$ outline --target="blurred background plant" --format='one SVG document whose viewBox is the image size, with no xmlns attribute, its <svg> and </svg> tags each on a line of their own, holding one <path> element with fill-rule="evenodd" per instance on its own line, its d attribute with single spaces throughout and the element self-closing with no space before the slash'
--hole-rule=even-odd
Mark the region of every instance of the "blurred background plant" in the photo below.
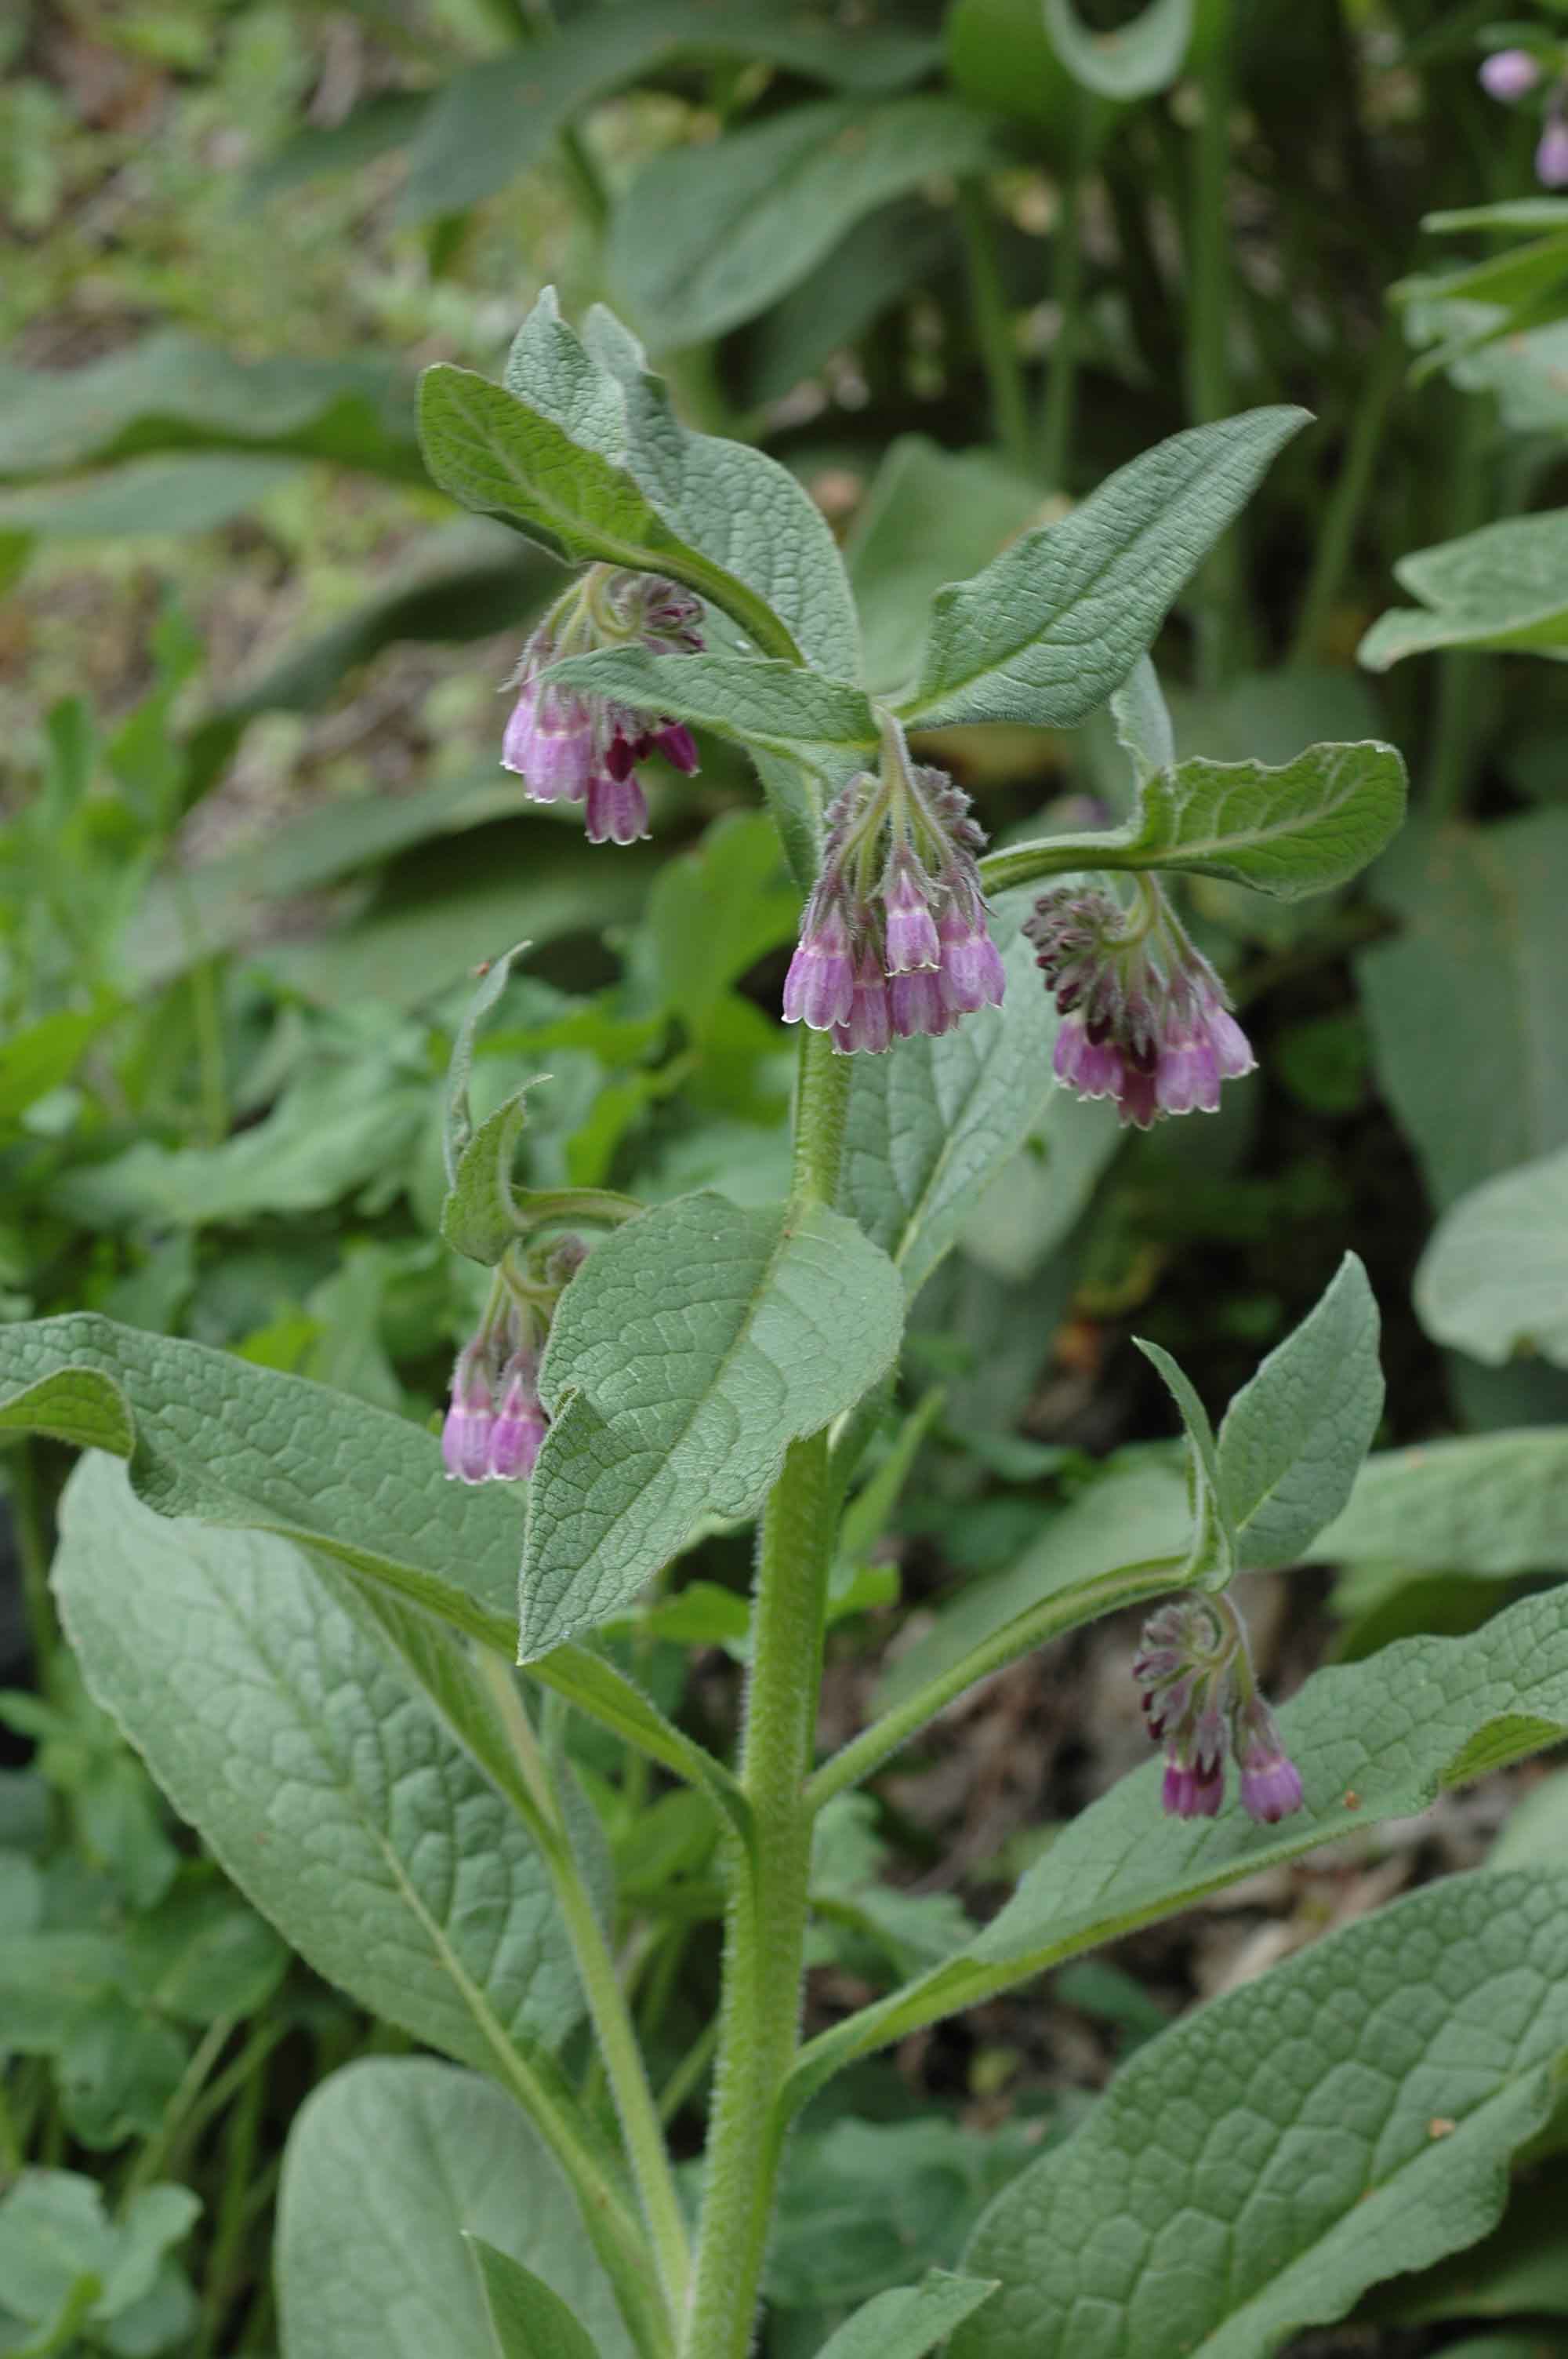
<svg viewBox="0 0 1568 2359">
<path fill-rule="evenodd" d="M 1166 1549 L 1186 1513 L 1165 1403 L 1130 1332 L 1159 1339 L 1221 1400 L 1314 1301 L 1353 1238 L 1382 1301 L 1391 1422 L 1318 1574 L 1255 1601 L 1273 1683 L 1415 1630 L 1467 1630 L 1568 1559 L 1568 814 L 1563 768 L 1568 585 L 1568 206 L 1533 185 L 1568 6 L 1498 26 L 1488 5 L 1336 0 L 979 0 L 793 9 L 700 0 L 402 0 L 384 5 L 18 4 L 0 28 L 0 1316 L 93 1307 L 432 1419 L 483 1280 L 440 1245 L 440 1082 L 475 965 L 528 939 L 480 1049 L 480 1111 L 536 1071 L 523 1158 L 533 1184 L 780 1193 L 790 1068 L 775 1012 L 798 908 L 738 759 L 708 745 L 701 779 L 657 792 L 654 846 L 597 855 L 499 771 L 500 689 L 556 572 L 502 527 L 460 516 L 426 483 L 412 428 L 416 367 L 451 358 L 491 371 L 543 283 L 573 312 L 602 295 L 639 329 L 692 422 L 759 440 L 796 471 L 845 541 L 881 687 L 913 669 L 927 597 L 1171 430 L 1274 399 L 1317 413 L 1172 620 L 1159 651 L 1181 754 L 1287 761 L 1315 738 L 1392 737 L 1411 758 L 1417 817 L 1364 886 L 1295 908 L 1199 883 L 1185 913 L 1242 1002 L 1261 1066 L 1214 1117 L 1123 1138 L 1103 1107 L 1054 1107 L 922 1294 L 910 1364 L 924 1388 L 887 1430 L 838 1574 L 829 1713 L 925 1678 L 1070 1560 L 1092 1571 L 1101 1486 Z M 10 1762 L 0 1788 L 0 2348 L 211 2354 L 274 2347 L 265 2256 L 280 2136 L 305 2091 L 351 2053 L 408 2044 L 316 1983 L 197 1851 L 78 1681 L 44 1582 L 63 1452 L 23 1442 L 3 1461 L 16 1574 L 3 1608 Z M 1173 2013 L 1443 1864 L 1568 1856 L 1568 1784 L 1535 1770 L 1162 1930 L 835 2084 L 796 2143 L 770 2281 L 772 2353 L 805 2359 L 845 2310 L 924 2258 L 952 2258 L 989 2187 L 1087 2106 L 1115 2058 Z M 924 1962 L 1141 1749 L 1118 1625 L 984 1689 L 881 1791 L 825 1821 L 814 1983 L 822 2007 Z M 621 1868 L 622 1939 L 672 2120 L 701 2117 L 719 1898 L 701 1811 L 606 1745 L 579 1765 Z M 1108 724 L 1072 734 L 948 731 L 927 748 L 968 786 L 991 832 L 1126 806 L 1130 781 Z M 681 1589 L 624 1634 L 663 1702 L 713 1734 L 729 1720 L 746 1645 L 745 1550 L 715 1531 Z M 1562 2179 L 1526 2180 L 1495 2259 L 1379 2313 L 1403 2352 L 1450 2317 L 1568 2316 L 1568 2273 L 1530 2275 Z M 1543 62 L 1507 107 L 1477 78 L 1510 46 Z"/>
</svg>

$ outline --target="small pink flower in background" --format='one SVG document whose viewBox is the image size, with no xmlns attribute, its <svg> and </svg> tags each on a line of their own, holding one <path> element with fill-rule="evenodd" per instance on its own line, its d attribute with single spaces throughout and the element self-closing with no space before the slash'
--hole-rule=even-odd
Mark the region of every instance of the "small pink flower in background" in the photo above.
<svg viewBox="0 0 1568 2359">
<path fill-rule="evenodd" d="M 1478 71 L 1478 79 L 1488 95 L 1504 103 L 1513 103 L 1525 96 L 1538 85 L 1542 77 L 1542 66 L 1530 52 L 1516 48 L 1497 50 L 1484 60 Z"/>
<path fill-rule="evenodd" d="M 1568 185 L 1568 122 L 1558 115 L 1548 120 L 1536 150 L 1535 166 L 1538 179 L 1546 188 L 1558 188 Z"/>
<path fill-rule="evenodd" d="M 1062 1016 L 1053 1058 L 1057 1078 L 1084 1098 L 1114 1098 L 1122 1123 L 1146 1129 L 1162 1116 L 1218 1110 L 1222 1082 L 1253 1070 L 1256 1060 L 1215 971 L 1190 941 L 1156 881 L 1140 875 L 1135 902 L 1126 909 L 1104 888 L 1063 887 L 1041 897 L 1024 928 Z"/>
</svg>

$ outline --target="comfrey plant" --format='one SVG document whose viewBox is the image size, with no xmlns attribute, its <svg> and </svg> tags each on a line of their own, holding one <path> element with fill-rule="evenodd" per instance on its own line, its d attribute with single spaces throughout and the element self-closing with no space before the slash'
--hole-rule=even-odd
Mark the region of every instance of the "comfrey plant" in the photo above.
<svg viewBox="0 0 1568 2359">
<path fill-rule="evenodd" d="M 301 2110 L 279 2198 L 278 2306 L 287 2359 L 330 2359 L 408 2340 L 450 2359 L 744 2359 L 771 2292 L 770 2240 L 794 2124 L 844 2068 L 1268 1864 L 1422 1806 L 1441 1788 L 1553 1740 L 1568 1726 L 1568 1608 L 1561 1591 L 1526 1597 L 1460 1641 L 1412 1638 L 1316 1677 L 1274 1717 L 1258 1690 L 1232 1582 L 1331 1548 L 1381 1410 L 1374 1302 L 1354 1258 L 1213 1426 L 1181 1368 L 1150 1344 L 1186 1430 L 1190 1513 L 1183 1544 L 1151 1558 L 1108 1508 L 1090 1574 L 1067 1565 L 897 1685 L 870 1725 L 820 1758 L 816 1703 L 839 1533 L 873 1528 L 919 1425 L 883 1461 L 907 1304 L 1022 1142 L 1072 1112 L 1071 1091 L 1112 1094 L 1134 1125 L 1208 1109 L 1251 1052 L 1169 897 L 1195 875 L 1289 897 L 1343 886 L 1398 825 L 1403 773 L 1386 745 L 1314 745 L 1283 767 L 1176 759 L 1146 650 L 1187 578 L 1303 415 L 1266 409 L 1176 436 L 935 602 L 919 669 L 903 694 L 874 700 L 858 679 L 858 617 L 836 544 L 796 482 L 758 451 L 684 430 L 628 335 L 600 312 L 579 341 L 546 299 L 524 325 L 501 386 L 444 366 L 425 379 L 423 432 L 436 481 L 581 567 L 528 648 L 504 753 L 533 795 L 578 799 L 611 842 L 643 825 L 627 788 L 650 746 L 689 772 L 705 733 L 748 749 L 805 913 L 784 996 L 799 1052 L 789 1191 L 771 1204 L 517 1184 L 529 1083 L 480 1119 L 469 1101 L 474 1038 L 510 966 L 486 973 L 456 1047 L 447 1122 L 447 1241 L 493 1274 L 488 1310 L 459 1360 L 445 1434 L 227 1355 L 81 1315 L 0 1330 L 0 1418 L 89 1448 L 65 1497 L 55 1589 L 88 1680 L 232 1876 L 317 1968 L 451 2062 L 382 2057 L 333 2076 Z M 1479 2236 L 1498 2213 L 1508 2157 L 1544 2124 L 1568 2036 L 1568 1898 L 1558 1877 L 1486 1871 L 1437 1883 L 1189 2017 L 1136 2055 L 1073 2136 L 987 2167 L 995 2199 L 969 2234 L 816 2336 L 832 2359 L 1054 2359 L 1271 2352 L 1299 2326 L 1339 2317 L 1371 2282 Z M 1155 1758 L 1066 1825 L 989 1923 L 947 1908 L 882 1996 L 803 2027 L 803 1969 L 838 1892 L 831 1858 L 868 1783 L 955 1698 L 1065 1632 L 1123 1608 L 1152 1610 L 1136 1670 Z M 1118 828 L 988 849 L 960 789 L 918 756 L 923 731 L 999 722 L 1072 726 L 1109 699 L 1134 777 L 1132 813 Z M 755 1521 L 743 1723 L 734 1747 L 701 1742 L 643 1677 L 700 1598 L 681 1560 L 707 1532 Z M 725 1935 L 718 2017 L 684 2061 L 644 2047 L 639 1971 L 651 1948 L 721 1905 Z M 704 1867 L 656 1917 L 646 1864 L 675 1827 Z M 598 1809 L 608 1765 L 626 1764 L 618 1891 Z M 673 2161 L 665 2117 L 689 2124 L 712 2056 L 703 2156 Z"/>
</svg>

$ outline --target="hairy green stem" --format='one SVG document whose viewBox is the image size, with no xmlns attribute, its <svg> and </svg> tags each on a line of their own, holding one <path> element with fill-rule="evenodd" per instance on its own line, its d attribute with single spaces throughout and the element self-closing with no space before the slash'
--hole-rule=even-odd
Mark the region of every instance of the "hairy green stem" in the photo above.
<svg viewBox="0 0 1568 2359">
<path fill-rule="evenodd" d="M 542 1822 L 536 1831 L 573 1951 L 625 2144 L 671 2321 L 678 2321 L 686 2307 L 689 2262 L 687 2235 L 660 2122 L 620 1976 L 571 1850 L 568 1833 L 544 1760 L 511 1670 L 491 1656 L 477 1656 L 481 1675 L 514 1753 L 524 1785 Z"/>
<path fill-rule="evenodd" d="M 1072 438 L 1076 383 L 1076 364 L 1082 286 L 1082 252 L 1079 181 L 1076 173 L 1064 175 L 1059 186 L 1058 212 L 1053 234 L 1054 249 L 1052 291 L 1059 318 L 1049 360 L 1041 425 L 1041 464 L 1046 482 L 1054 490 L 1064 489 Z"/>
<path fill-rule="evenodd" d="M 946 1672 L 930 1680 L 843 1747 L 807 1780 L 805 1800 L 814 1813 L 836 1795 L 860 1783 L 968 1689 L 1067 1631 L 1115 1610 L 1181 1585 L 1187 1557 L 1183 1553 L 1124 1567 L 1044 1601 L 1003 1625 Z"/>
<path fill-rule="evenodd" d="M 1296 667 L 1310 663 L 1319 655 L 1324 633 L 1346 573 L 1356 529 L 1363 511 L 1394 396 L 1401 380 L 1406 345 L 1399 320 L 1390 317 L 1371 359 L 1353 419 L 1336 481 L 1319 528 L 1312 569 L 1303 598 L 1289 661 Z"/>
<path fill-rule="evenodd" d="M 731 1841 L 723 1997 L 700 2235 L 683 2359 L 744 2359 L 751 2346 L 784 2131 L 778 2097 L 796 2055 L 813 1827 L 803 1792 L 812 1767 L 824 1622 L 834 1521 L 827 1434 L 791 1443 L 764 1512 L 759 1543 L 752 1663 L 742 1754 L 742 1784 L 755 1820 L 752 1856 Z M 800 1043 L 792 1206 L 831 1203 L 837 1192 L 849 1079 L 849 1060 L 835 1056 L 827 1037 L 805 1031 Z"/>
<path fill-rule="evenodd" d="M 1212 0 L 1206 46 L 1197 76 L 1203 113 L 1194 139 L 1187 246 L 1189 299 L 1188 407 L 1194 425 L 1211 423 L 1228 415 L 1231 406 L 1229 352 L 1230 280 L 1227 189 L 1229 164 L 1233 38 L 1229 0 Z M 1235 535 L 1230 533 L 1210 553 L 1199 580 L 1205 594 L 1198 616 L 1197 650 L 1202 685 L 1213 689 L 1225 678 L 1236 624 L 1241 579 Z"/>
<path fill-rule="evenodd" d="M 971 307 L 989 391 L 994 434 L 1009 460 L 1022 471 L 1029 470 L 1031 456 L 1028 415 L 1022 369 L 996 251 L 995 225 L 984 181 L 977 179 L 965 181 L 958 190 L 958 211 L 965 248 Z"/>
</svg>

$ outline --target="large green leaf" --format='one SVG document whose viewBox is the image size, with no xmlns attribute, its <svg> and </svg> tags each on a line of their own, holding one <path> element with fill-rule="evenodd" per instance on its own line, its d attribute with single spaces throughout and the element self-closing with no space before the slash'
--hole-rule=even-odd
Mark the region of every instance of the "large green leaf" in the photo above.
<svg viewBox="0 0 1568 2359">
<path fill-rule="evenodd" d="M 1568 654 L 1568 509 L 1494 523 L 1448 543 L 1410 554 L 1396 562 L 1395 572 L 1402 587 L 1422 602 L 1420 608 L 1395 609 L 1379 617 L 1361 642 L 1358 659 L 1371 669 L 1383 670 L 1410 655 L 1449 647 L 1524 650 L 1562 658 Z"/>
<path fill-rule="evenodd" d="M 1135 815 L 1106 848 L 1105 865 L 1146 866 L 1224 878 L 1290 901 L 1346 883 L 1381 852 L 1402 821 L 1406 788 L 1403 760 L 1390 745 L 1368 743 L 1315 745 L 1279 768 L 1252 761 L 1230 765 L 1194 758 L 1148 777 Z"/>
<path fill-rule="evenodd" d="M 1297 1561 L 1313 1538 L 1345 1506 L 1378 1425 L 1385 1392 L 1378 1357 L 1379 1313 L 1362 1264 L 1348 1255 L 1316 1308 L 1267 1359 L 1229 1407 L 1217 1438 L 1218 1484 L 1243 1563 L 1260 1570 Z"/>
<path fill-rule="evenodd" d="M 1497 1366 L 1519 1353 L 1539 1353 L 1557 1364 L 1568 1364 L 1568 1151 L 1559 1151 L 1485 1183 L 1452 1207 L 1439 1224 L 1418 1267 L 1413 1296 L 1419 1317 L 1433 1338 Z"/>
<path fill-rule="evenodd" d="M 981 1190 L 1003 1168 L 1039 1124 L 1057 1087 L 1051 1067 L 1056 1016 L 1021 929 L 1033 897 L 1022 892 L 998 897 L 991 925 L 1008 975 L 1003 1006 L 979 1012 L 941 1038 L 899 1041 L 886 1056 L 855 1058 L 850 1084 L 839 1203 L 893 1259 L 912 1297 L 955 1241 Z"/>
<path fill-rule="evenodd" d="M 1081 721 L 1118 686 L 1151 643 L 1183 584 L 1244 504 L 1281 446 L 1306 422 L 1306 411 L 1275 406 L 1177 434 L 1125 465 L 1060 523 L 1025 534 L 981 573 L 939 592 L 916 691 L 902 710 L 906 722 L 926 727 L 978 721 L 1012 721 L 1063 727 Z"/>
<path fill-rule="evenodd" d="M 61 1614 L 92 1692 L 142 1752 L 157 1780 L 246 1895 L 319 1971 L 416 2037 L 491 2071 L 504 2071 L 514 2048 L 556 2047 L 581 2017 L 582 1999 L 545 1865 L 519 1821 L 384 1652 L 287 1541 L 157 1516 L 134 1499 L 122 1469 L 98 1454 L 86 1460 L 67 1485 L 54 1580 Z"/>
<path fill-rule="evenodd" d="M 540 1375 L 540 1394 L 553 1419 L 533 1479 L 520 1595 L 522 1659 L 528 1660 L 626 1604 L 657 1569 L 683 1549 L 702 1516 L 747 1516 L 759 1508 L 791 1440 L 814 1433 L 852 1405 L 892 1366 L 902 1330 L 903 1294 L 890 1261 L 849 1221 L 820 1207 L 743 1207 L 701 1193 L 663 1205 L 620 1228 L 597 1249 L 561 1300 Z"/>
<path fill-rule="evenodd" d="M 177 331 L 165 331 L 73 371 L 37 371 L 0 365 L 0 478 L 60 472 L 156 451 L 206 448 L 248 450 L 324 459 L 416 482 L 421 474 L 407 386 L 389 364 L 377 360 L 331 361 L 277 357 L 247 364 Z"/>
<path fill-rule="evenodd" d="M 75 482 L 20 487 L 0 493 L 0 533 L 27 533 L 59 538 L 114 538 L 211 530 L 255 506 L 265 495 L 297 473 L 295 463 L 287 457 L 200 452 L 149 458 Z"/>
<path fill-rule="evenodd" d="M 1001 2289 L 954 2339 L 951 2359 L 1086 2359 L 1090 2348 L 1135 2359 L 1267 2359 L 1295 2330 L 1341 2318 L 1370 2284 L 1470 2244 L 1496 2223 L 1504 2203 L 1508 2158 L 1547 2120 L 1568 2042 L 1568 1987 L 1560 1968 L 1568 1937 L 1568 1878 L 1485 1871 L 1444 1881 L 1336 1934 L 1165 2033 L 1126 2065 L 1087 2125 L 1003 2190 L 972 2237 L 965 2266 L 1002 2280 Z"/>
<path fill-rule="evenodd" d="M 1422 1444 L 1374 1454 L 1362 1469 L 1344 1512 L 1314 1539 L 1306 1553 L 1314 1562 L 1387 1562 L 1409 1571 L 1505 1576 L 1541 1571 L 1568 1571 L 1568 1430 L 1530 1428 Z"/>
<path fill-rule="evenodd" d="M 127 1457 L 133 1490 L 158 1513 L 277 1534 L 319 1551 L 509 1656 L 515 1632 L 515 1569 L 521 1535 L 518 1500 L 503 1486 L 470 1487 L 448 1481 L 435 1438 L 395 1415 L 302 1378 L 263 1369 L 227 1353 L 82 1313 L 0 1328 L 0 1432 L 33 1431 Z M 733 1805 L 733 1783 L 605 1659 L 568 1647 L 535 1667 L 535 1674 L 656 1759 Z"/>
<path fill-rule="evenodd" d="M 558 681 L 619 699 L 636 710 L 696 723 L 735 744 L 802 761 L 834 781 L 873 760 L 880 739 L 871 701 L 860 689 L 789 663 L 713 653 L 658 656 L 634 647 L 567 659 L 553 666 L 550 676 Z"/>
<path fill-rule="evenodd" d="M 633 2347 L 565 2177 L 523 2113 L 501 2091 L 471 2073 L 429 2060 L 372 2058 L 353 2063 L 318 2087 L 298 2111 L 288 2139 L 278 2200 L 277 2283 L 284 2359 L 497 2359 L 467 2237 L 479 2237 L 541 2278 L 577 2315 L 603 2359 L 633 2359 Z"/>
<path fill-rule="evenodd" d="M 552 139 L 587 106 L 630 82 L 683 63 L 757 60 L 846 88 L 890 91 L 918 78 L 934 60 L 934 45 L 920 36 L 862 27 L 853 28 L 772 7 L 731 5 L 721 14 L 699 0 L 639 0 L 635 6 L 600 7 L 564 26 L 555 37 L 508 55 L 485 59 L 455 76 L 431 103 L 410 153 L 408 175 L 398 205 L 398 220 L 414 223 L 455 212 L 492 193 L 546 156 Z"/>
<path fill-rule="evenodd" d="M 548 2285 L 519 2262 L 470 2232 L 466 2232 L 481 2282 L 486 2313 L 492 2340 L 493 2359 L 600 2359 L 595 2345 L 578 2316 Z"/>
<path fill-rule="evenodd" d="M 858 673 L 856 612 L 842 561 L 827 521 L 795 476 L 760 449 L 717 436 L 690 432 L 676 417 L 664 382 L 648 369 L 642 347 L 610 311 L 596 306 L 589 312 L 582 341 L 561 320 L 552 292 L 545 291 L 512 345 L 504 375 L 508 387 L 573 439 L 627 472 L 670 528 L 728 576 L 741 582 L 784 624 L 794 647 L 819 669 L 844 679 Z M 792 647 L 766 638 L 757 641 L 762 653 L 787 656 Z"/>
<path fill-rule="evenodd" d="M 550 419 L 506 389 L 472 372 L 440 364 L 427 370 L 420 383 L 419 419 L 426 465 L 437 484 L 472 508 L 509 519 L 569 562 L 598 561 L 670 575 L 720 605 L 772 651 L 776 635 L 769 611 L 743 584 L 687 545 L 668 526 L 627 471 L 572 438 Z"/>
<path fill-rule="evenodd" d="M 1296 1856 L 1357 1829 L 1418 1813 L 1441 1791 L 1568 1736 L 1568 1593 L 1551 1592 L 1525 1599 L 1464 1638 L 1418 1637 L 1392 1644 L 1367 1661 L 1321 1670 L 1278 1714 L 1286 1745 L 1303 1776 L 1305 1808 L 1274 1828 L 1255 1825 L 1233 1799 L 1214 1821 L 1176 1822 L 1161 1812 L 1157 1759 L 1128 1777 L 1064 1829 L 997 1917 L 952 1961 L 809 2043 L 792 2080 L 791 2101 L 800 2102 L 843 2063 L 1139 1926 L 1170 1915 L 1271 1863 Z"/>
<path fill-rule="evenodd" d="M 449 1484 L 435 1439 L 408 1422 L 306 1380 L 257 1367 L 229 1353 L 117 1325 L 94 1314 L 77 1313 L 0 1329 L 0 1430 L 45 1431 L 79 1447 L 106 1449 L 127 1458 L 137 1496 L 162 1514 L 248 1526 L 318 1547 L 492 1642 L 508 1629 L 520 1521 L 517 1501 L 503 1490 Z"/>
<path fill-rule="evenodd" d="M 980 2308 L 997 2288 L 996 2281 L 965 2277 L 933 2269 L 914 2286 L 893 2288 L 874 2297 L 824 2343 L 818 2359 L 921 2359 Z"/>
<path fill-rule="evenodd" d="M 1402 920 L 1400 938 L 1365 951 L 1357 963 L 1381 1084 L 1417 1151 L 1428 1186 L 1441 1208 L 1487 1179 L 1568 1144 L 1568 929 L 1562 922 L 1563 880 L 1568 877 L 1568 810 L 1550 810 L 1485 827 L 1421 824 L 1408 828 L 1379 866 L 1375 890 Z"/>
<path fill-rule="evenodd" d="M 1130 21 L 1106 32 L 1091 32 L 1082 25 L 1071 0 L 1044 0 L 1044 27 L 1059 59 L 1084 88 L 1110 100 L 1132 102 L 1165 89 L 1179 74 L 1193 34 L 1194 0 L 1152 0 Z"/>
<path fill-rule="evenodd" d="M 827 254 L 857 220 L 936 174 L 970 175 L 1003 159 L 995 126 L 988 118 L 948 98 L 916 95 L 869 106 L 851 101 L 797 105 L 712 143 L 675 150 L 645 167 L 613 216 L 608 246 L 611 280 L 654 349 L 675 349 L 716 336 L 763 310 Z"/>
</svg>

